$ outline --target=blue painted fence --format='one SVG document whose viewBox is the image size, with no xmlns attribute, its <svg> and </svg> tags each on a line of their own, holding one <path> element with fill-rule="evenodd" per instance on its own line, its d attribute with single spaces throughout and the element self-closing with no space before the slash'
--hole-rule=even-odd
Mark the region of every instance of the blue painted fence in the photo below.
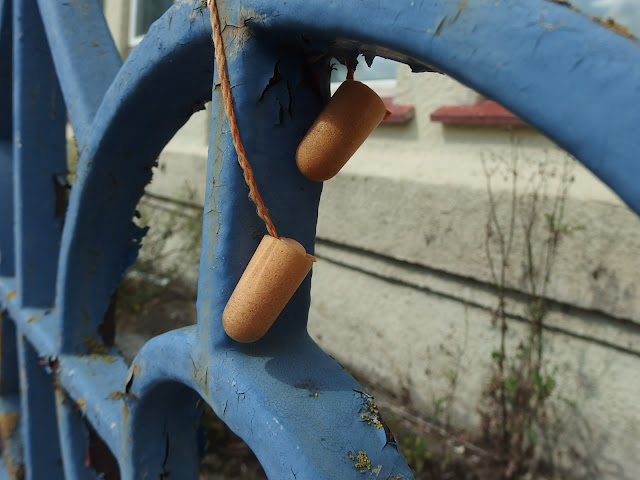
<svg viewBox="0 0 640 480">
<path fill-rule="evenodd" d="M 363 390 L 346 371 L 318 347 L 306 333 L 310 277 L 304 283 L 266 337 L 253 345 L 236 344 L 221 329 L 221 311 L 265 229 L 249 200 L 228 131 L 214 68 L 208 13 L 200 0 L 180 0 L 154 26 L 122 65 L 97 1 L 0 0 L 0 304 L 1 308 L 0 415 L 3 475 L 9 478 L 84 479 L 100 477 L 89 446 L 99 436 L 117 460 L 122 479 L 196 478 L 198 470 L 197 429 L 201 397 L 254 450 L 270 479 L 340 479 L 363 478 L 349 452 L 366 451 L 373 467 L 365 475 L 383 479 L 413 478 L 398 449 L 386 441 L 385 432 L 362 422 Z M 541 0 L 323 0 L 219 0 L 240 130 L 262 194 L 281 235 L 297 239 L 312 252 L 321 185 L 306 180 L 295 170 L 295 148 L 329 96 L 329 58 L 353 59 L 358 53 L 384 56 L 410 65 L 417 71 L 436 68 L 506 106 L 569 151 L 611 187 L 636 212 L 640 212 L 640 108 L 640 48 L 636 40 L 622 36 L 556 2 Z M 208 100 L 213 101 L 196 325 L 152 338 L 140 351 L 129 369 L 113 345 L 108 313 L 112 295 L 136 255 L 144 234 L 131 220 L 159 153 L 177 129 Z M 78 172 L 66 205 L 65 124 L 70 121 L 80 152 Z M 266 91 L 275 70 L 279 76 Z"/>
</svg>

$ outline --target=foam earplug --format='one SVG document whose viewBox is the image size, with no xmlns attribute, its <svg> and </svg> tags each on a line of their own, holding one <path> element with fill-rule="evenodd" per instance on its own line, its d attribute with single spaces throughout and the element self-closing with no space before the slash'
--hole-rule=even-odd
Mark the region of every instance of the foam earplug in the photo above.
<svg viewBox="0 0 640 480">
<path fill-rule="evenodd" d="M 338 89 L 318 117 L 299 145 L 296 155 L 296 162 L 301 173 L 310 180 L 321 181 L 327 180 L 335 176 L 383 119 L 387 112 L 386 108 L 382 100 L 371 88 L 360 82 L 353 80 L 345 80 Z"/>
<path fill-rule="evenodd" d="M 240 279 L 225 308 L 222 318 L 225 331 L 233 339 L 240 342 L 252 342 L 261 338 L 269 329 L 291 298 L 309 272 L 316 258 L 306 252 L 303 246 L 293 239 L 277 238 L 265 235 Z"/>
</svg>

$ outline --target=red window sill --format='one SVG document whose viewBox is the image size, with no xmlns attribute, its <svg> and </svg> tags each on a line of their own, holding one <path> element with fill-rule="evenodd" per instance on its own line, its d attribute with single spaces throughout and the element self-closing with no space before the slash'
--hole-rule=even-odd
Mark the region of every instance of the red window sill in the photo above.
<svg viewBox="0 0 640 480">
<path fill-rule="evenodd" d="M 475 105 L 463 106 L 443 106 L 434 111 L 430 117 L 432 122 L 440 122 L 449 125 L 468 125 L 491 126 L 527 126 L 529 125 L 511 112 L 495 102 L 491 101 L 485 101 Z"/>
<path fill-rule="evenodd" d="M 393 100 L 393 98 L 383 98 L 384 105 L 390 113 L 389 117 L 384 120 L 384 123 L 391 124 L 404 124 L 409 122 L 413 118 L 415 113 L 415 109 L 413 105 L 396 105 Z"/>
</svg>

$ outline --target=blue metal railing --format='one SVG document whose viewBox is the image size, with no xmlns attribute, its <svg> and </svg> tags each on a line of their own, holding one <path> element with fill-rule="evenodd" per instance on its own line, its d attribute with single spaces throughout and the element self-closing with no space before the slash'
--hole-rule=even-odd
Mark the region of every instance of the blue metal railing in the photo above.
<svg viewBox="0 0 640 480">
<path fill-rule="evenodd" d="M 195 478 L 198 471 L 196 428 L 201 414 L 200 397 L 252 447 L 270 478 L 323 479 L 363 477 L 353 460 L 353 452 L 366 451 L 372 467 L 364 472 L 377 478 L 413 478 L 400 453 L 381 430 L 362 421 L 363 389 L 309 338 L 306 329 L 310 282 L 308 277 L 268 334 L 255 344 L 236 344 L 224 334 L 220 320 L 225 303 L 265 230 L 251 203 L 234 152 L 216 84 L 208 15 L 200 0 L 179 0 L 152 28 L 122 66 L 97 1 L 2 0 L 0 6 L 0 304 L 3 311 L 0 368 L 0 431 L 3 448 L 3 471 L 13 478 L 98 478 L 89 454 L 91 436 L 99 436 L 116 458 L 122 478 Z M 631 107 L 640 101 L 640 49 L 636 43 L 559 4 L 543 0 L 411 1 L 219 0 L 240 130 L 263 197 L 280 232 L 313 250 L 320 185 L 302 178 L 294 164 L 295 148 L 329 96 L 329 59 L 378 54 L 410 65 L 416 70 L 436 68 L 500 102 L 560 144 L 613 188 L 634 211 L 640 212 L 638 110 Z M 197 306 L 198 325 L 170 332 L 147 341 L 129 368 L 110 341 L 108 312 L 114 291 L 136 256 L 144 232 L 135 225 L 136 207 L 160 151 L 191 114 L 211 98 L 213 102 Z M 58 180 L 66 175 L 65 128 L 70 121 L 81 153 L 69 201 Z"/>
</svg>

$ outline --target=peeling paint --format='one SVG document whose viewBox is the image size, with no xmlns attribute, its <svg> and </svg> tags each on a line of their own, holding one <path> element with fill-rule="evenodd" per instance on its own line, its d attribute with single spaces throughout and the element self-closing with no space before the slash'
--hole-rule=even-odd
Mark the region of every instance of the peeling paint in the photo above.
<svg viewBox="0 0 640 480">
<path fill-rule="evenodd" d="M 260 14 L 252 9 L 239 8 L 238 12 L 237 21 L 237 25 L 232 33 L 234 45 L 234 49 L 237 51 L 242 49 L 251 36 L 251 32 L 249 28 L 246 24 L 247 22 L 256 21 L 260 21 L 264 23 L 267 19 L 267 14 Z"/>
<path fill-rule="evenodd" d="M 595 21 L 608 28 L 628 38 L 632 38 L 634 37 L 630 31 L 624 26 L 617 23 L 614 19 L 610 17 L 605 19 L 598 17 L 592 17 L 594 21 Z"/>
<path fill-rule="evenodd" d="M 374 397 L 365 392 L 357 391 L 355 392 L 360 394 L 363 400 L 363 404 L 360 410 L 360 418 L 369 425 L 373 426 L 377 429 L 384 429 L 386 442 L 385 446 L 390 444 L 397 447 L 397 442 L 395 436 L 383 419 L 381 414 L 374 400 Z"/>
<path fill-rule="evenodd" d="M 139 366 L 135 364 L 132 364 L 129 370 L 127 378 L 125 382 L 125 387 L 124 391 L 126 394 L 130 394 L 130 392 L 134 379 L 135 376 L 139 375 L 141 370 Z"/>
<path fill-rule="evenodd" d="M 119 400 L 127 398 L 132 398 L 130 399 L 138 400 L 138 396 L 132 393 L 115 390 L 110 393 L 110 394 L 108 398 L 112 400 Z"/>
<path fill-rule="evenodd" d="M 611 17 L 605 18 L 594 16 L 589 17 L 594 21 L 611 30 L 619 34 L 628 38 L 635 38 L 633 34 L 624 26 L 618 23 Z M 584 14 L 580 9 L 576 7 L 567 0 L 546 0 L 566 7 L 574 11 L 579 13 Z"/>
</svg>

